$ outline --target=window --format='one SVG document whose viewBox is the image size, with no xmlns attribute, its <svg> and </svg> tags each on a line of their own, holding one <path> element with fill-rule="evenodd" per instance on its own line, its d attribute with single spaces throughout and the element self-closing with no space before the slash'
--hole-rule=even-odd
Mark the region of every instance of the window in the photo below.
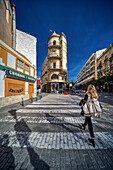
<svg viewBox="0 0 113 170">
<path fill-rule="evenodd" d="M 26 63 L 25 66 L 25 72 L 29 72 L 29 67 Z"/>
<path fill-rule="evenodd" d="M 62 39 L 60 42 L 60 45 L 62 45 Z"/>
<path fill-rule="evenodd" d="M 54 45 L 56 45 L 56 41 L 54 39 L 53 44 Z"/>
<path fill-rule="evenodd" d="M 60 67 L 62 67 L 62 61 L 60 61 Z"/>
<path fill-rule="evenodd" d="M 52 79 L 58 79 L 58 75 L 54 74 L 53 74 L 51 78 Z"/>
<path fill-rule="evenodd" d="M 56 63 L 53 63 L 53 68 L 56 68 Z"/>
<path fill-rule="evenodd" d="M 23 62 L 21 60 L 17 59 L 17 68 L 19 68 L 23 70 Z"/>
<path fill-rule="evenodd" d="M 107 62 L 105 65 L 105 70 L 107 70 L 108 66 Z"/>
</svg>

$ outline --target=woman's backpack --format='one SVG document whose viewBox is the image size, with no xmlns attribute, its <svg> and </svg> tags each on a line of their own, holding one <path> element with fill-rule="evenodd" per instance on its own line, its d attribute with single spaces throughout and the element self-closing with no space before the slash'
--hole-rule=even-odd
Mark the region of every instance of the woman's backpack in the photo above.
<svg viewBox="0 0 113 170">
<path fill-rule="evenodd" d="M 99 99 L 93 98 L 88 97 L 88 98 L 87 102 L 83 105 L 82 104 L 83 113 L 84 111 L 84 116 L 97 116 L 102 112 L 102 108 L 98 100 Z"/>
</svg>

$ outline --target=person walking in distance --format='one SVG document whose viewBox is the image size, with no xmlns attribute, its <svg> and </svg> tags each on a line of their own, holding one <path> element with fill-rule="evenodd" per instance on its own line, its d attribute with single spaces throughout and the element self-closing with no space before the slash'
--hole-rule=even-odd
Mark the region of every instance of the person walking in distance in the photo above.
<svg viewBox="0 0 113 170">
<path fill-rule="evenodd" d="M 88 123 L 88 127 L 91 138 L 88 139 L 89 141 L 93 146 L 94 147 L 95 147 L 94 134 L 92 120 L 91 119 L 92 115 L 88 115 L 84 114 L 85 118 L 85 121 L 83 125 L 82 123 L 82 128 L 84 131 L 86 126 Z M 87 91 L 85 95 L 84 99 L 82 99 L 79 105 L 80 105 L 80 106 L 85 104 L 88 100 L 89 98 L 94 99 L 98 99 L 98 95 L 96 89 L 94 85 L 89 85 L 87 89 Z M 101 115 L 99 112 L 99 117 L 101 117 Z M 83 113 L 83 110 L 82 111 Z"/>
</svg>

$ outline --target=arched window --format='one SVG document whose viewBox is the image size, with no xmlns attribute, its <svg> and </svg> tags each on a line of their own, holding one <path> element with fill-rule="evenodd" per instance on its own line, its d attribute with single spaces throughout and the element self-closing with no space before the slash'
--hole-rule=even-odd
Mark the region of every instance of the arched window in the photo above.
<svg viewBox="0 0 113 170">
<path fill-rule="evenodd" d="M 54 45 L 56 45 L 56 41 L 54 39 L 53 44 Z"/>
<path fill-rule="evenodd" d="M 51 79 L 58 79 L 58 75 L 54 74 L 51 76 Z"/>
</svg>

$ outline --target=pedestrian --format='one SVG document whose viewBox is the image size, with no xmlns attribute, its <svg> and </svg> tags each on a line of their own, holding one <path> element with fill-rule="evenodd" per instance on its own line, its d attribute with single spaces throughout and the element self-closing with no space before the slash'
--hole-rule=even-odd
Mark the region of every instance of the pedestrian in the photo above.
<svg viewBox="0 0 113 170">
<path fill-rule="evenodd" d="M 92 115 L 90 113 L 89 115 L 85 114 L 83 109 L 82 107 L 82 111 L 81 114 L 85 116 L 85 121 L 83 125 L 82 123 L 82 128 L 84 131 L 86 126 L 88 123 L 88 127 L 91 138 L 88 138 L 89 142 L 94 146 L 92 147 L 95 147 L 94 134 L 92 120 L 91 119 Z M 79 104 L 80 106 L 84 106 L 87 101 L 88 103 L 89 99 L 93 99 L 91 100 L 95 99 L 98 99 L 98 95 L 96 89 L 94 85 L 89 85 L 87 89 L 87 91 L 85 95 L 84 99 L 81 100 Z M 101 117 L 101 113 L 99 111 L 99 117 Z"/>
<path fill-rule="evenodd" d="M 41 93 L 41 89 L 39 87 L 38 91 L 38 95 L 42 94 Z"/>
</svg>

